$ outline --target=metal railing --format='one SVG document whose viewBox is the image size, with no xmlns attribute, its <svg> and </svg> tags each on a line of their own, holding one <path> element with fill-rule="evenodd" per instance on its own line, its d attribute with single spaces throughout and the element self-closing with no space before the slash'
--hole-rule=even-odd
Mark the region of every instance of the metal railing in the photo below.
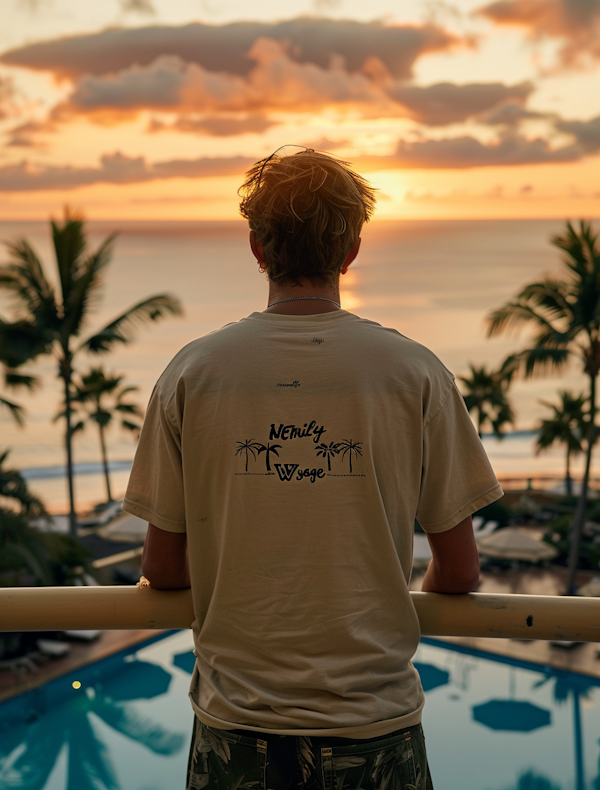
<svg viewBox="0 0 600 790">
<path fill-rule="evenodd" d="M 28 631 L 94 629 L 157 629 L 190 628 L 194 619 L 191 590 L 163 591 L 124 586 L 0 588 L 0 631 Z M 411 592 L 423 634 L 434 636 L 491 637 L 600 642 L 600 598 L 473 593 L 466 595 L 445 595 L 433 593 Z"/>
</svg>

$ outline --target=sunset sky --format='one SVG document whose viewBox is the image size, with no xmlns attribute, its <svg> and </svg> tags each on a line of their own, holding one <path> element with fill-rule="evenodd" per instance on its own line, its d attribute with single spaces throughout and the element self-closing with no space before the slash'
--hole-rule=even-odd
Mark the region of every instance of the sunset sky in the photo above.
<svg viewBox="0 0 600 790">
<path fill-rule="evenodd" d="M 600 0 L 305 0 L 255 0 L 105 0 L 99 4 L 74 0 L 3 0 L 0 11 L 0 219 L 45 219 L 66 203 L 83 208 L 90 219 L 231 219 L 238 216 L 236 191 L 246 167 L 285 143 L 297 143 L 328 151 L 350 161 L 380 189 L 378 218 L 600 217 Z"/>
</svg>

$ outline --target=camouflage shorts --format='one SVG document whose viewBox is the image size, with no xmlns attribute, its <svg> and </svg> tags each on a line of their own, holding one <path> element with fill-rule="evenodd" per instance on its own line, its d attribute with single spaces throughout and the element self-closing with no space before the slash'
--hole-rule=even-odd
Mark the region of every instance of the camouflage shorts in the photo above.
<svg viewBox="0 0 600 790">
<path fill-rule="evenodd" d="M 187 774 L 187 790 L 313 790 L 433 790 L 426 754 L 422 727 L 418 725 L 377 738 L 360 740 L 307 736 L 283 736 L 238 730 L 225 731 L 211 728 L 203 724 L 195 717 Z"/>
</svg>

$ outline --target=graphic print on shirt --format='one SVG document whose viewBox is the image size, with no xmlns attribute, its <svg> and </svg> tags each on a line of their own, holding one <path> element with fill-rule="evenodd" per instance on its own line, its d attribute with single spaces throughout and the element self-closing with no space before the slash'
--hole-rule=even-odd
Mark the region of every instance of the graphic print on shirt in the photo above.
<svg viewBox="0 0 600 790">
<path fill-rule="evenodd" d="M 354 467 L 362 456 L 362 442 L 349 439 L 328 442 L 322 441 L 322 436 L 328 429 L 313 420 L 300 426 L 295 424 L 271 423 L 268 436 L 268 440 L 264 443 L 252 438 L 236 442 L 235 456 L 239 456 L 244 461 L 244 471 L 234 473 L 238 475 L 265 476 L 277 476 L 280 482 L 302 481 L 306 480 L 313 483 L 326 477 L 366 477 Z M 316 452 L 316 457 L 325 460 L 328 468 L 312 466 L 315 462 L 312 457 L 312 452 Z M 306 442 L 295 442 L 288 448 L 288 441 L 303 440 L 311 440 L 310 451 Z M 265 459 L 265 471 L 260 471 L 260 462 Z M 272 456 L 279 460 L 272 462 Z M 280 454 L 280 449 L 285 457 Z"/>
</svg>

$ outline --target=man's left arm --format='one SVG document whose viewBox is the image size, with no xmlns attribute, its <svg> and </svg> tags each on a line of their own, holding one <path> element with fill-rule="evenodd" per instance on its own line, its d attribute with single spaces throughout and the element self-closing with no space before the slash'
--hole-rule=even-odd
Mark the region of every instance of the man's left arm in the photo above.
<svg viewBox="0 0 600 790">
<path fill-rule="evenodd" d="M 190 587 L 189 569 L 187 551 L 187 536 L 185 532 L 170 532 L 159 528 L 149 523 L 143 550 L 141 566 L 143 575 L 149 580 L 153 588 L 166 590 L 173 589 L 182 589 Z"/>
</svg>

